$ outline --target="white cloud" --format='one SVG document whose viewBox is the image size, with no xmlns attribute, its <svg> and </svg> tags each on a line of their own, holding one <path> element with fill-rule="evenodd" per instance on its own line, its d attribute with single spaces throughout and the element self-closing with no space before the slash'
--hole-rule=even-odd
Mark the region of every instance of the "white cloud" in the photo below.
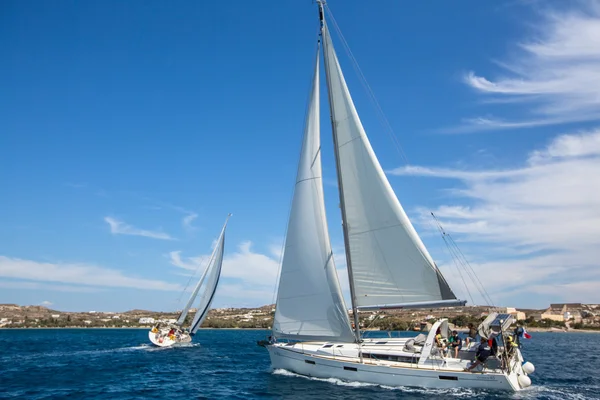
<svg viewBox="0 0 600 400">
<path fill-rule="evenodd" d="M 183 227 L 189 230 L 192 230 L 196 228 L 191 225 L 191 224 L 198 216 L 198 214 L 194 213 L 189 213 L 189 214 L 184 217 L 183 216 L 182 223 Z"/>
<path fill-rule="evenodd" d="M 151 290 L 177 291 L 182 289 L 179 285 L 156 280 L 126 276 L 121 271 L 84 264 L 74 263 L 51 263 L 0 256 L 0 277 L 28 281 L 55 282 L 81 285 L 89 287 L 97 287 L 130 288 Z M 39 286 L 34 282 L 16 282 L 4 281 L 4 285 L 17 284 L 24 288 L 28 285 L 30 289 L 46 289 L 53 290 L 53 285 Z"/>
<path fill-rule="evenodd" d="M 521 120 L 514 120 L 489 116 L 466 119 L 463 126 L 445 130 L 452 132 L 465 132 L 490 129 L 526 128 L 561 123 L 596 120 L 600 119 L 600 75 L 600 4 L 591 2 L 572 2 L 570 6 L 579 5 L 580 9 L 560 10 L 542 10 L 540 21 L 536 22 L 534 35 L 515 45 L 518 53 L 511 61 L 498 62 L 499 66 L 506 70 L 507 74 L 494 79 L 481 76 L 472 71 L 464 76 L 465 83 L 480 93 L 493 97 L 491 101 L 500 103 L 525 102 L 532 105 L 528 116 Z"/>
<path fill-rule="evenodd" d="M 273 297 L 274 292 L 272 287 L 262 286 L 259 288 L 254 288 L 244 284 L 221 283 L 218 288 L 215 297 L 215 302 L 219 304 L 217 307 L 254 307 L 266 305 L 274 302 Z"/>
<path fill-rule="evenodd" d="M 540 292 L 556 289 L 556 296 L 566 301 L 598 301 L 597 293 L 592 290 L 582 290 L 591 280 L 600 278 L 600 269 L 598 243 L 600 235 L 600 129 L 591 131 L 559 136 L 544 148 L 532 151 L 522 167 L 503 170 L 456 170 L 439 168 L 413 167 L 399 168 L 389 173 L 397 175 L 416 175 L 458 180 L 463 185 L 450 191 L 455 203 L 442 205 L 433 211 L 442 220 L 445 230 L 457 235 L 469 248 L 469 258 L 487 288 L 496 292 L 498 299 L 506 290 Z M 429 212 L 422 212 L 423 219 L 430 219 Z"/>
<path fill-rule="evenodd" d="M 199 270 L 204 271 L 202 270 L 206 267 L 206 263 L 209 259 L 211 254 L 194 257 L 189 257 L 184 260 L 181 256 L 181 251 L 171 251 L 168 255 L 169 261 L 171 265 L 187 270 L 192 272 L 181 274 L 188 277 L 193 275 Z M 214 245 L 212 248 L 214 249 Z"/>
<path fill-rule="evenodd" d="M 117 235 L 117 234 L 128 235 L 140 236 L 164 240 L 176 240 L 166 233 L 158 231 L 151 231 L 137 228 L 111 217 L 105 217 L 104 220 L 110 225 L 111 233 Z"/>
<path fill-rule="evenodd" d="M 271 302 L 276 282 L 279 266 L 279 261 L 275 254 L 271 255 L 260 254 L 251 250 L 252 242 L 244 241 L 238 245 L 237 251 L 231 252 L 226 250 L 222 270 L 222 277 L 229 281 L 223 282 L 219 285 L 227 288 L 222 293 L 220 288 L 215 299 L 218 305 L 224 303 L 240 306 L 244 299 L 253 299 L 254 306 L 267 304 Z M 195 257 L 182 258 L 180 251 L 169 252 L 169 260 L 172 265 L 183 269 L 193 271 L 197 270 L 200 263 L 209 259 L 210 255 L 206 255 Z M 270 251 L 275 252 L 275 246 L 270 246 Z M 231 294 L 232 298 L 224 298 L 227 293 Z"/>
<path fill-rule="evenodd" d="M 44 282 L 38 282 L 14 280 L 0 280 L 0 288 L 11 289 L 40 290 L 81 293 L 99 292 L 103 290 L 99 288 L 95 287 L 64 285 L 51 284 Z"/>
<path fill-rule="evenodd" d="M 47 300 L 42 302 L 41 301 L 40 305 L 48 307 L 52 305 L 53 303 Z"/>
</svg>

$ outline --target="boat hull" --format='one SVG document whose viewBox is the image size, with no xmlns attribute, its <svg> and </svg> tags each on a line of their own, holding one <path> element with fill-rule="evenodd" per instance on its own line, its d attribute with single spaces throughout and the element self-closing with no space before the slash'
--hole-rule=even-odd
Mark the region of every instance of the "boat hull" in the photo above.
<svg viewBox="0 0 600 400">
<path fill-rule="evenodd" d="M 453 388 L 457 387 L 515 391 L 520 389 L 516 377 L 503 374 L 486 374 L 455 371 L 445 371 L 433 369 L 412 367 L 395 367 L 367 364 L 348 360 L 319 357 L 290 350 L 280 346 L 267 346 L 269 352 L 273 369 L 282 369 L 309 377 L 325 378 L 335 378 L 347 381 L 367 383 L 393 387 L 406 386 L 432 388 Z"/>
<path fill-rule="evenodd" d="M 175 340 L 171 339 L 166 335 L 163 336 L 151 331 L 148 332 L 151 343 L 159 347 L 170 347 L 178 344 L 187 343 L 191 343 L 191 337 L 187 336 L 188 335 L 183 336 L 179 339 L 175 338 Z"/>
</svg>

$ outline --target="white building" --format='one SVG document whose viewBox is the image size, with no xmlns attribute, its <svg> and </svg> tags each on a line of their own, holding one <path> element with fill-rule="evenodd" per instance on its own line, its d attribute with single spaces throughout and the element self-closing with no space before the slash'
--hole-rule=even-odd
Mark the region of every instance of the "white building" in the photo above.
<svg viewBox="0 0 600 400">
<path fill-rule="evenodd" d="M 150 317 L 143 317 L 139 319 L 139 324 L 153 324 L 155 323 L 155 319 Z"/>
</svg>

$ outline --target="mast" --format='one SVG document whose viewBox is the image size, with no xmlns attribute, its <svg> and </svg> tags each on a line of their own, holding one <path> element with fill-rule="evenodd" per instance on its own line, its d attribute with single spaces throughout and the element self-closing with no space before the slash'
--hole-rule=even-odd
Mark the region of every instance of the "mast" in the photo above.
<svg viewBox="0 0 600 400">
<path fill-rule="evenodd" d="M 182 326 L 193 303 L 200 289 L 209 270 L 218 249 L 218 245 L 213 251 L 210 258 L 206 268 L 188 301 L 185 307 L 179 317 L 176 324 Z M 219 237 L 219 241 L 223 234 L 226 226 L 229 219 L 232 214 L 228 214 L 228 215 Z"/>
<path fill-rule="evenodd" d="M 329 74 L 329 68 L 326 68 L 326 74 L 328 89 L 328 94 L 330 109 L 330 115 L 334 144 L 334 148 L 336 163 L 336 167 L 342 222 L 344 241 L 344 245 L 347 267 L 349 278 L 349 283 L 353 316 L 355 328 L 355 338 L 357 343 L 360 343 L 360 330 L 354 283 L 351 258 L 349 248 L 349 238 L 347 224 L 345 202 L 343 194 L 343 184 L 341 176 L 341 172 L 339 152 L 337 140 L 337 135 L 335 134 L 336 126 L 331 90 L 329 90 L 330 77 Z M 323 0 L 317 0 L 319 8 L 319 14 L 321 30 L 321 37 L 325 28 Z M 327 65 L 329 62 L 327 55 L 325 52 L 326 41 L 324 41 L 324 61 Z M 362 363 L 362 354 L 359 348 L 360 357 Z"/>
</svg>

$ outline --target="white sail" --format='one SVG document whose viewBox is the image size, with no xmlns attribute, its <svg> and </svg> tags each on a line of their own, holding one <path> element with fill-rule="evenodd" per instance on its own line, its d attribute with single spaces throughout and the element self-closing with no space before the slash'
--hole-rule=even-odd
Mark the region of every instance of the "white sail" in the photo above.
<svg viewBox="0 0 600 400">
<path fill-rule="evenodd" d="M 356 306 L 361 309 L 366 308 L 409 307 L 414 304 L 431 305 L 459 303 L 439 271 L 408 218 L 391 187 L 370 144 L 353 103 L 326 26 L 323 30 L 325 64 L 335 145 L 337 149 L 338 170 L 343 198 L 347 236 L 353 279 Z"/>
<path fill-rule="evenodd" d="M 197 296 L 199 291 L 210 268 L 210 260 L 204 271 L 200 279 L 196 285 L 194 289 L 180 315 L 176 323 L 180 326 L 183 325 L 191 307 L 192 307 L 193 303 Z M 212 255 L 211 258 L 212 261 Z"/>
<path fill-rule="evenodd" d="M 197 311 L 190 326 L 190 334 L 195 334 L 207 316 L 219 282 L 224 252 L 225 231 L 227 223 L 226 220 L 213 252 L 212 261 L 207 268 L 206 281 L 206 286 L 201 296 L 197 307 Z"/>
<path fill-rule="evenodd" d="M 305 127 L 304 137 L 289 220 L 280 277 L 273 331 L 274 337 L 301 340 L 335 340 L 349 342 L 354 341 L 337 276 L 328 234 L 323 196 L 320 148 L 319 109 L 319 58 L 317 53 L 314 77 Z"/>
</svg>

